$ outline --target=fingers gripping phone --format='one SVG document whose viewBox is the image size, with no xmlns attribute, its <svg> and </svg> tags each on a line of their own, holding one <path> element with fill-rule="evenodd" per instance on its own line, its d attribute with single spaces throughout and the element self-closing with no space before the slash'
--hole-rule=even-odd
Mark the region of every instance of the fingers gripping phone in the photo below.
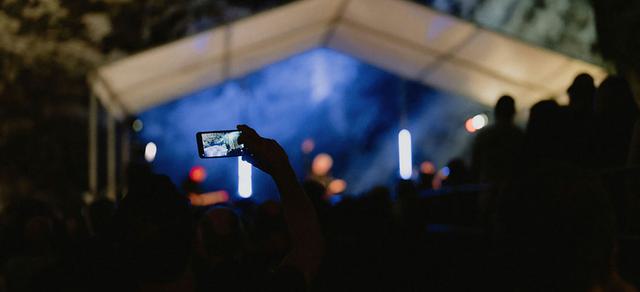
<svg viewBox="0 0 640 292">
<path fill-rule="evenodd" d="M 244 145 L 237 142 L 242 131 L 234 130 L 222 130 L 220 131 L 198 132 L 196 135 L 199 156 L 202 158 L 212 158 L 229 157 L 242 156 L 244 153 Z"/>
</svg>

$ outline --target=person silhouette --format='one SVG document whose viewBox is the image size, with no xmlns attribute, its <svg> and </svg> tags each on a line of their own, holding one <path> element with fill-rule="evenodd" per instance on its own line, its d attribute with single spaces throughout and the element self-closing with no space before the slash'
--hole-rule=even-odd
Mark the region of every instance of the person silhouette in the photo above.
<svg viewBox="0 0 640 292">
<path fill-rule="evenodd" d="M 571 86 L 566 90 L 569 98 L 569 105 L 561 108 L 561 113 L 560 118 L 562 123 L 557 126 L 561 128 L 562 133 L 559 150 L 563 152 L 564 157 L 566 161 L 576 166 L 584 168 L 591 168 L 594 164 L 594 157 L 593 152 L 595 151 L 593 131 L 595 125 L 594 120 L 594 102 L 596 87 L 595 89 L 593 77 L 586 73 L 582 73 L 575 78 Z"/>
<path fill-rule="evenodd" d="M 446 178 L 442 182 L 442 187 L 449 187 L 462 186 L 471 183 L 471 176 L 467 167 L 463 159 L 459 158 L 455 158 L 447 163 L 447 168 L 449 169 L 449 173 Z"/>
<path fill-rule="evenodd" d="M 555 100 L 547 99 L 538 102 L 531 107 L 529 118 L 526 129 L 525 142 L 523 154 L 523 167 L 530 168 L 544 167 L 553 164 L 566 160 L 564 149 L 565 141 L 562 135 L 563 134 L 561 114 L 561 108 Z"/>
<path fill-rule="evenodd" d="M 311 201 L 298 181 L 295 173 L 284 150 L 275 140 L 262 137 L 253 129 L 245 125 L 240 125 L 236 128 L 242 132 L 238 140 L 239 144 L 244 144 L 246 153 L 242 158 L 272 177 L 279 191 L 282 206 L 282 210 L 290 237 L 291 245 L 290 250 L 267 283 L 268 290 L 279 291 L 292 291 L 303 290 L 305 284 L 309 285 L 317 273 L 324 254 L 324 241 L 316 212 Z"/>
<path fill-rule="evenodd" d="M 596 89 L 593 77 L 586 73 L 582 73 L 576 76 L 571 86 L 566 90 L 569 98 L 569 107 L 571 111 L 578 115 L 585 116 L 589 116 L 593 114 L 594 110 L 594 101 Z"/>
<path fill-rule="evenodd" d="M 105 291 L 194 291 L 198 288 L 192 257 L 195 252 L 197 231 L 207 236 L 199 243 L 205 243 L 205 257 L 213 267 L 220 267 L 219 263 L 224 262 L 231 266 L 237 266 L 233 259 L 240 253 L 239 242 L 238 218 L 229 210 L 219 209 L 209 212 L 206 223 L 198 226 L 195 221 L 187 197 L 180 194 L 168 177 L 153 174 L 148 167 L 136 166 L 130 168 L 128 193 L 119 204 L 108 232 L 103 256 L 98 257 L 102 261 L 88 261 L 94 264 L 91 275 L 92 290 Z M 324 241 L 313 205 L 298 182 L 286 153 L 275 140 L 263 138 L 248 126 L 239 125 L 237 129 L 243 132 L 237 140 L 246 147 L 244 159 L 272 177 L 280 192 L 283 215 L 290 240 L 290 247 L 278 265 L 262 271 L 256 281 L 236 282 L 230 276 L 223 279 L 238 284 L 256 288 L 245 291 L 306 291 L 318 271 L 324 252 Z"/>
<path fill-rule="evenodd" d="M 545 169 L 526 171 L 505 185 L 498 197 L 495 215 L 492 226 L 492 236 L 496 267 L 497 283 L 504 286 L 504 291 L 637 291 L 622 279 L 615 269 L 615 248 L 616 244 L 614 212 L 609 197 L 597 176 L 585 174 L 573 167 L 559 166 L 552 166 Z"/>
<path fill-rule="evenodd" d="M 514 99 L 510 96 L 506 95 L 499 98 L 494 109 L 494 113 L 495 123 L 479 131 L 473 142 L 472 149 L 471 170 L 480 182 L 495 183 L 500 183 L 509 177 L 513 170 L 522 147 L 524 138 L 524 134 L 514 123 L 514 119 L 516 112 Z"/>
<path fill-rule="evenodd" d="M 601 168 L 610 168 L 621 167 L 626 165 L 630 152 L 629 148 L 631 144 L 635 125 L 638 119 L 639 111 L 628 82 L 623 78 L 619 76 L 609 76 L 601 83 L 596 92 L 596 115 L 598 123 L 597 134 L 598 139 L 596 153 L 598 157 L 597 162 Z"/>
</svg>

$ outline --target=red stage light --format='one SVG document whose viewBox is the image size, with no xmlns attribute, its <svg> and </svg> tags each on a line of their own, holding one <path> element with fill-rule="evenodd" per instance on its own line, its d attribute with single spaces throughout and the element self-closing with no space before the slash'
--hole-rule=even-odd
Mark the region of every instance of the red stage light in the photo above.
<svg viewBox="0 0 640 292">
<path fill-rule="evenodd" d="M 465 122 L 465 126 L 466 130 L 470 133 L 474 133 L 476 130 L 475 126 L 474 128 L 472 117 Z"/>
<path fill-rule="evenodd" d="M 200 183 L 204 181 L 206 177 L 206 171 L 204 167 L 200 166 L 195 166 L 190 170 L 189 175 L 189 177 L 193 182 Z"/>
</svg>

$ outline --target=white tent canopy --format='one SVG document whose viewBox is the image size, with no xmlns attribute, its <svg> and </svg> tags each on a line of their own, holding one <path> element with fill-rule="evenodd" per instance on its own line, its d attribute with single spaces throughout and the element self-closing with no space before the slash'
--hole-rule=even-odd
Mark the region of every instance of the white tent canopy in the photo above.
<svg viewBox="0 0 640 292">
<path fill-rule="evenodd" d="M 515 97 L 520 108 L 527 107 L 539 99 L 554 96 L 562 96 L 574 77 L 581 72 L 588 72 L 597 80 L 602 80 L 606 74 L 602 68 L 549 50 L 534 46 L 479 27 L 471 23 L 435 11 L 427 7 L 404 0 L 300 0 L 288 5 L 268 11 L 134 55 L 99 68 L 88 78 L 91 88 L 111 114 L 118 118 L 137 113 L 203 88 L 247 74 L 297 53 L 317 47 L 328 47 L 355 57 L 386 70 L 412 80 L 420 81 L 432 87 L 468 97 L 487 105 L 492 105 L 501 94 L 510 94 Z"/>
</svg>

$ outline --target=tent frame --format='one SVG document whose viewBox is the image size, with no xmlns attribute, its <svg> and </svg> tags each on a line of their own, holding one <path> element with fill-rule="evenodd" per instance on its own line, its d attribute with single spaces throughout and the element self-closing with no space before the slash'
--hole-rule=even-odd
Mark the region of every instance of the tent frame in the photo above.
<svg viewBox="0 0 640 292">
<path fill-rule="evenodd" d="M 118 198 L 118 165 L 125 165 L 128 158 L 128 136 L 119 137 L 121 156 L 117 157 L 119 123 L 150 108 L 212 85 L 243 76 L 295 54 L 317 47 L 327 47 L 353 56 L 409 80 L 414 80 L 441 90 L 468 97 L 486 105 L 492 105 L 501 94 L 513 94 L 520 108 L 527 108 L 537 100 L 554 96 L 566 98 L 565 89 L 578 73 L 589 72 L 597 82 L 605 77 L 606 71 L 601 67 L 543 48 L 532 45 L 407 0 L 300 0 L 155 48 L 101 66 L 87 76 L 91 90 L 89 124 L 89 161 L 88 178 L 90 193 L 98 193 L 98 141 L 100 105 L 106 109 L 106 167 L 107 197 Z"/>
</svg>

